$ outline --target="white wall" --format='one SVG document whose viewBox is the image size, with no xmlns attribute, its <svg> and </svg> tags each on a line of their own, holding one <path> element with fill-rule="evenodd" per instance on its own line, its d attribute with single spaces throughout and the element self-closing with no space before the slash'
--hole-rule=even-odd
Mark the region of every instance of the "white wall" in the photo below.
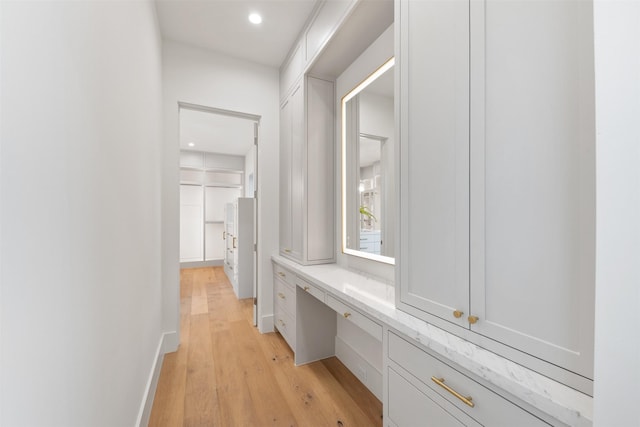
<svg viewBox="0 0 640 427">
<path fill-rule="evenodd" d="M 1 2 L 1 166 L 0 170 L 2 303 L 1 316 L 2 339 L 0 401 L 3 426 L 135 426 L 161 338 L 160 227 L 160 159 L 161 81 L 160 44 L 153 2 L 133 2 Z"/>
<path fill-rule="evenodd" d="M 260 255 L 258 261 L 258 323 L 261 331 L 273 331 L 273 309 L 271 255 L 278 252 L 278 225 L 278 187 L 278 155 L 279 151 L 278 130 L 279 117 L 278 98 L 279 83 L 277 69 L 268 67 L 166 40 L 163 44 L 163 106 L 164 122 L 162 223 L 163 231 L 163 325 L 165 331 L 173 333 L 173 338 L 165 351 L 176 350 L 179 340 L 179 266 L 178 262 L 179 222 L 179 194 L 178 181 L 179 132 L 178 101 L 257 115 L 261 116 L 258 156 L 259 164 L 258 191 L 258 250 Z"/>
<path fill-rule="evenodd" d="M 594 406 L 594 423 L 596 427 L 640 425 L 640 414 L 637 403 L 637 387 L 640 382 L 640 337 L 638 315 L 640 311 L 640 1 L 596 1 L 594 5 L 595 39 L 597 187 L 596 306 Z"/>
</svg>

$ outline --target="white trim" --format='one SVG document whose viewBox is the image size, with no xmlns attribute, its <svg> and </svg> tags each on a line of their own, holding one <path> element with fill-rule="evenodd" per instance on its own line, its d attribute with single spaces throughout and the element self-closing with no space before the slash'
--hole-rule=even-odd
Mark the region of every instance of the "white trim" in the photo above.
<svg viewBox="0 0 640 427">
<path fill-rule="evenodd" d="M 179 335 L 177 331 L 171 331 L 163 333 L 163 345 L 162 350 L 163 354 L 169 353 L 177 351 L 180 343 L 179 339 Z"/>
<path fill-rule="evenodd" d="M 265 333 L 274 332 L 274 315 L 272 314 L 270 315 L 265 315 L 260 317 L 259 319 L 258 328 L 260 333 Z"/>
<path fill-rule="evenodd" d="M 142 400 L 135 426 L 140 427 L 148 426 L 155 395 L 160 374 L 165 352 L 163 351 L 166 346 L 166 341 L 170 333 L 164 333 L 160 338 L 149 377 Z"/>
<path fill-rule="evenodd" d="M 261 117 L 262 116 L 253 114 L 223 109 L 201 105 L 183 102 L 179 101 L 178 103 L 179 109 L 184 109 L 209 113 L 211 113 L 233 117 L 247 119 L 255 122 L 260 123 Z"/>
</svg>

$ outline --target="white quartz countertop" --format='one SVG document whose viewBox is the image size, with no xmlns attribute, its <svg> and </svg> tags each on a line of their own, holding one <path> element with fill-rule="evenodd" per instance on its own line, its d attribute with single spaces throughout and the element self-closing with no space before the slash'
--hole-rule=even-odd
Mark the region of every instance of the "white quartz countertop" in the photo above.
<svg viewBox="0 0 640 427">
<path fill-rule="evenodd" d="M 304 279 L 321 288 L 326 292 L 342 300 L 389 327 L 416 341 L 432 351 L 468 370 L 479 377 L 522 400 L 554 418 L 571 426 L 592 426 L 593 401 L 591 397 L 526 368 L 402 311 L 395 308 L 395 290 L 392 284 L 385 283 L 375 278 L 331 264 L 303 266 L 278 255 L 272 257 L 273 261 Z"/>
</svg>

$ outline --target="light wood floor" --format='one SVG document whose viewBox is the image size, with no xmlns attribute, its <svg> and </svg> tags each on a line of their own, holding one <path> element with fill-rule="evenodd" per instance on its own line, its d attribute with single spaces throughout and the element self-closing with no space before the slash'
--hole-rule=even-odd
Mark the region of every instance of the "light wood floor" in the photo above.
<svg viewBox="0 0 640 427">
<path fill-rule="evenodd" d="M 181 343 L 178 351 L 165 356 L 149 424 L 153 427 L 194 426 L 378 426 L 382 424 L 382 404 L 335 357 L 299 367 L 293 366 L 293 354 L 279 333 L 260 334 L 252 324 L 252 299 L 237 300 L 221 267 L 181 270 Z"/>
</svg>

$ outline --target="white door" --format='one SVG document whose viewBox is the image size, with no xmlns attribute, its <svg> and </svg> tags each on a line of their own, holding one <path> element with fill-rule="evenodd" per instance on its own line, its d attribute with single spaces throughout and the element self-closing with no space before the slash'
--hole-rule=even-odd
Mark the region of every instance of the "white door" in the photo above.
<svg viewBox="0 0 640 427">
<path fill-rule="evenodd" d="M 203 204 L 203 193 L 202 186 L 190 185 L 180 185 L 180 262 L 203 261 L 203 255 L 204 237 L 203 222 L 204 209 Z"/>
<path fill-rule="evenodd" d="M 468 168 L 469 132 L 469 1 L 453 0 L 449 1 L 404 1 L 400 2 L 400 132 L 402 136 L 400 150 L 401 204 L 401 246 L 398 258 L 400 291 L 399 306 L 408 311 L 415 310 L 432 314 L 450 322 L 467 327 L 466 314 L 455 318 L 454 311 L 468 313 L 469 296 L 468 233 L 469 214 L 468 210 L 469 186 Z"/>
</svg>

